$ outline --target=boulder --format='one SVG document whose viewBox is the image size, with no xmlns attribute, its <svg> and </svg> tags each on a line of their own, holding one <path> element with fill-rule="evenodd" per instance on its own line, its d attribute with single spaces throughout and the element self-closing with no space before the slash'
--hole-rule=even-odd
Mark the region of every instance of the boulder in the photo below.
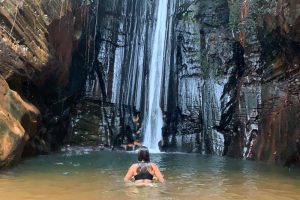
<svg viewBox="0 0 300 200">
<path fill-rule="evenodd" d="M 9 166 L 19 160 L 22 154 L 24 146 L 28 140 L 36 135 L 38 129 L 40 112 L 35 106 L 23 100 L 15 91 L 11 90 L 5 80 L 0 76 L 0 136 L 0 168 Z"/>
</svg>

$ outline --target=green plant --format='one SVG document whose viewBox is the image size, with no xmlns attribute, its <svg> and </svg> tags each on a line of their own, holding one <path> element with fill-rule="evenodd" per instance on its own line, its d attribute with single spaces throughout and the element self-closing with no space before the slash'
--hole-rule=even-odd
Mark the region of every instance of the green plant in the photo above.
<svg viewBox="0 0 300 200">
<path fill-rule="evenodd" d="M 255 34 L 257 23 L 259 17 L 273 12 L 273 8 L 276 7 L 276 1 L 274 0 L 247 0 L 249 1 L 241 0 L 233 0 L 231 5 L 230 8 L 229 25 L 232 30 L 236 33 L 245 32 L 243 33 L 250 34 Z M 242 20 L 242 10 L 246 8 L 246 14 Z"/>
</svg>

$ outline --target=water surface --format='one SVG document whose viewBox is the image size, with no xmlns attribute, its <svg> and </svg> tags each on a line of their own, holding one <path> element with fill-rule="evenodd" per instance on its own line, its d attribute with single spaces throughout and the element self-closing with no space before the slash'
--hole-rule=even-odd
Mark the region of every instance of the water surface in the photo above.
<svg viewBox="0 0 300 200">
<path fill-rule="evenodd" d="M 212 199 L 216 200 L 233 199 L 278 200 L 300 199 L 300 173 L 294 170 L 290 171 L 286 169 L 272 166 L 262 163 L 243 161 L 220 157 L 203 156 L 195 154 L 165 153 L 152 155 L 152 161 L 158 164 L 166 178 L 166 183 L 163 185 L 156 184 L 146 187 L 137 187 L 133 185 L 124 183 L 123 178 L 128 168 L 136 159 L 136 154 L 132 153 L 100 151 L 90 151 L 86 149 L 75 149 L 60 154 L 41 156 L 27 160 L 12 169 L 4 171 L 0 173 L 0 199 L 23 200 L 34 200 L 38 199 L 49 200 L 95 200 L 108 199 L 112 200 L 133 199 L 164 199 L 168 200 L 175 199 Z"/>
</svg>

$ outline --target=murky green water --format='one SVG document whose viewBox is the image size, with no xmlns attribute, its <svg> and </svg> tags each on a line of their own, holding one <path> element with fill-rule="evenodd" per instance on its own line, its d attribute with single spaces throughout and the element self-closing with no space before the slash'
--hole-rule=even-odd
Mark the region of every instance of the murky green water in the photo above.
<svg viewBox="0 0 300 200">
<path fill-rule="evenodd" d="M 247 161 L 242 161 L 219 157 L 211 157 L 194 154 L 152 154 L 152 161 L 159 165 L 166 179 L 166 184 L 161 186 L 157 185 L 150 187 L 138 187 L 131 185 L 127 185 L 123 182 L 123 178 L 127 170 L 128 166 L 136 160 L 136 155 L 132 153 L 116 152 L 108 152 L 102 151 L 98 152 L 79 149 L 71 153 L 66 153 L 47 156 L 42 156 L 25 161 L 21 164 L 14 168 L 0 173 L 0 199 L 17 200 L 34 200 L 38 199 L 49 200 L 96 200 L 107 199 L 111 200 L 134 199 L 212 199 L 216 200 L 225 199 L 285 200 L 292 199 L 300 199 L 300 171 L 289 171 L 285 169 L 272 166 L 262 163 L 258 163 Z"/>
</svg>

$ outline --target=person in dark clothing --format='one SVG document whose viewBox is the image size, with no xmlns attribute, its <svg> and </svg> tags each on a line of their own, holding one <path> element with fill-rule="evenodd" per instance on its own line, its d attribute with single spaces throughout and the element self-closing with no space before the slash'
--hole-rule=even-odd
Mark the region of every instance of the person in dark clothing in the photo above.
<svg viewBox="0 0 300 200">
<path fill-rule="evenodd" d="M 134 139 L 130 126 L 127 125 L 126 127 L 121 130 L 121 133 L 120 133 L 115 137 L 113 145 L 113 151 L 116 147 L 117 149 L 119 148 L 127 150 L 129 150 L 127 149 L 133 147 L 134 143 Z"/>
<path fill-rule="evenodd" d="M 141 145 L 139 141 L 139 139 L 136 135 L 136 133 L 133 133 L 131 128 L 128 125 L 126 126 L 125 137 L 127 140 L 123 140 L 123 142 L 122 147 L 126 150 L 130 149 L 128 148 L 133 148 L 133 150 L 136 146 L 138 147 L 142 146 Z"/>
<path fill-rule="evenodd" d="M 133 128 L 134 145 L 139 146 L 141 146 L 140 141 L 141 143 L 141 134 L 140 117 L 140 112 L 136 111 L 135 111 L 132 116 Z"/>
</svg>

